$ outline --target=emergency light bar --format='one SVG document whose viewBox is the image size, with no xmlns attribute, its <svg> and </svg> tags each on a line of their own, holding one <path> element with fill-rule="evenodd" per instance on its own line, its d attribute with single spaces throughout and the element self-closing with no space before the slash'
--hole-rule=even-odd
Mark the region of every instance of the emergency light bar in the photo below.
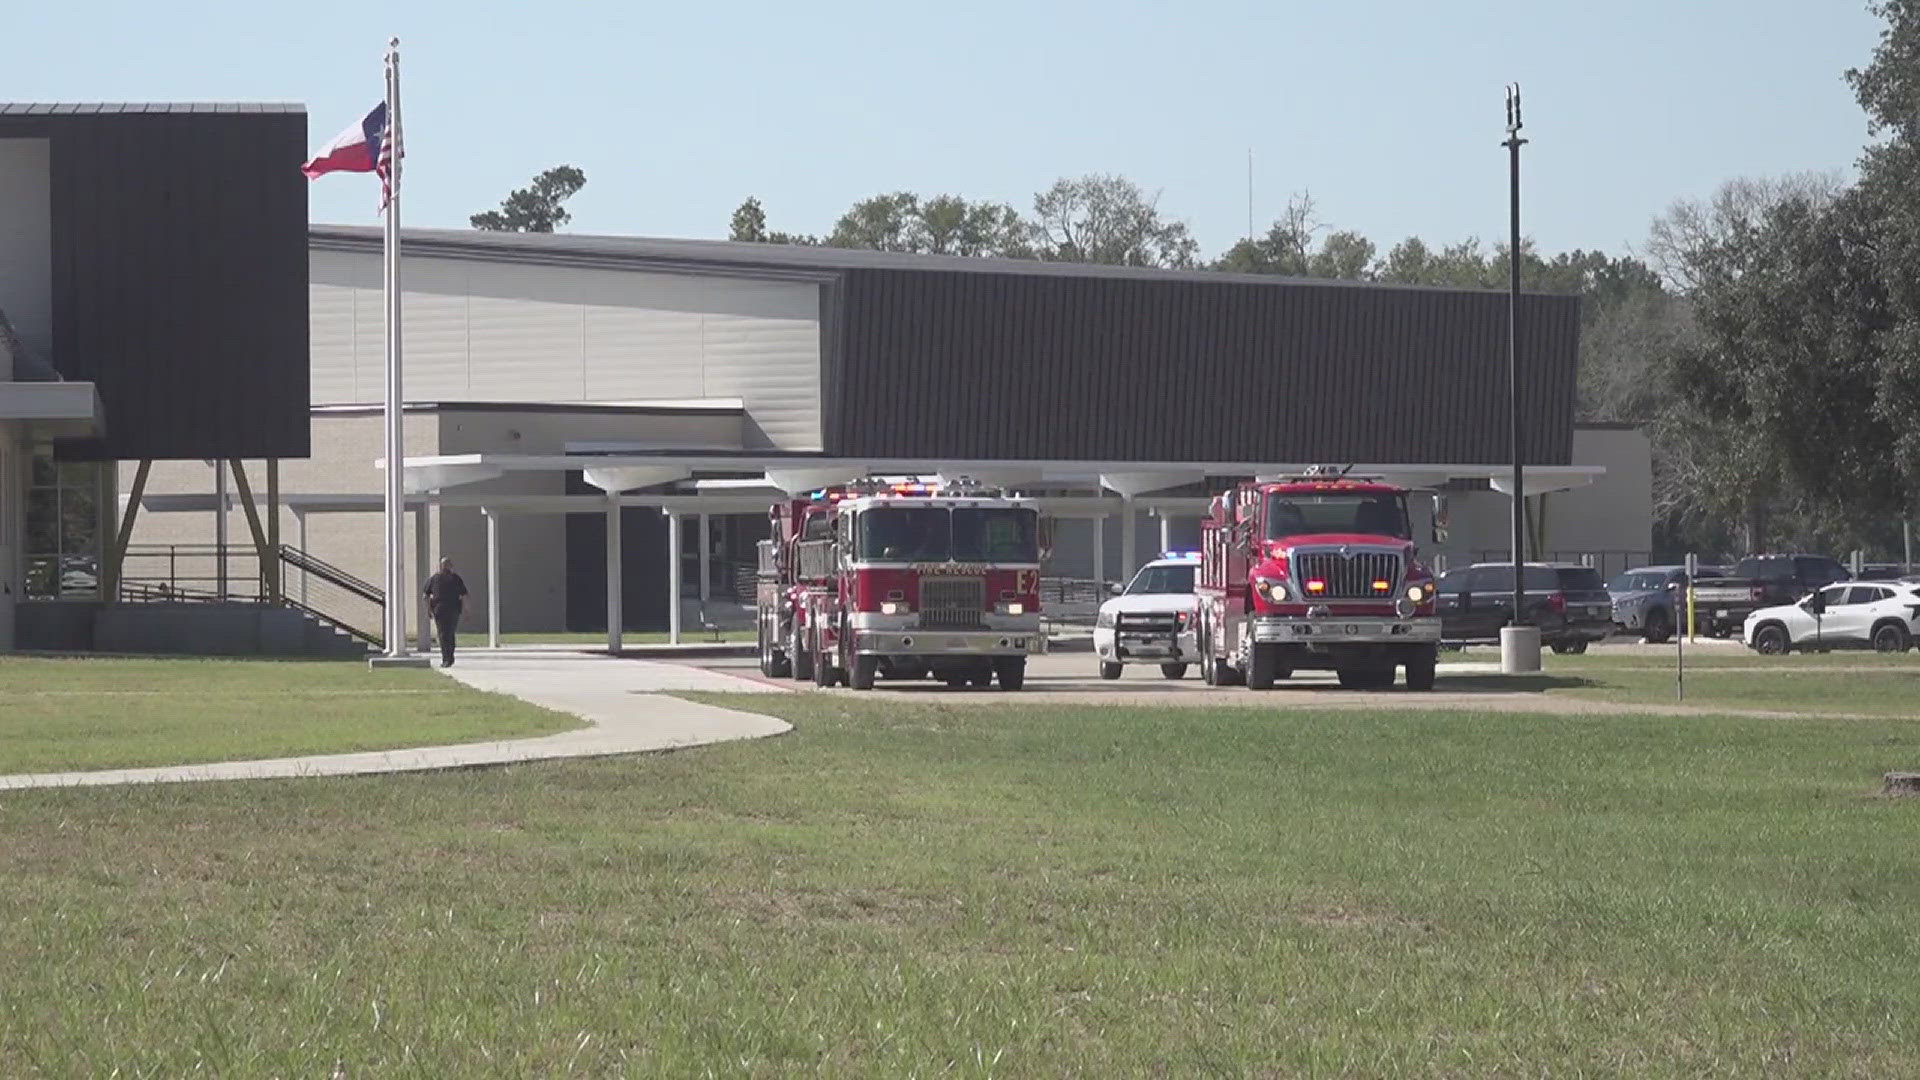
<svg viewBox="0 0 1920 1080">
<path fill-rule="evenodd" d="M 1197 551 L 1167 551 L 1161 553 L 1158 558 L 1164 560 L 1181 560 L 1198 561 L 1201 557 L 1201 553 Z"/>
</svg>

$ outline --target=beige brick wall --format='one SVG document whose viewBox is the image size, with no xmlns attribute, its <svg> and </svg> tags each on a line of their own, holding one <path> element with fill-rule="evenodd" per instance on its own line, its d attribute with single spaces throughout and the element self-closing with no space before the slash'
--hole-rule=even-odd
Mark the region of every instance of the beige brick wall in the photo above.
<svg viewBox="0 0 1920 1080">
<path fill-rule="evenodd" d="M 742 436 L 739 415 L 597 414 L 448 410 L 407 415 L 405 434 L 409 455 L 477 453 L 562 454 L 569 443 L 614 442 L 641 447 L 692 449 L 739 449 Z M 566 614 L 566 530 L 564 514 L 503 514 L 500 527 L 503 631 L 563 631 Z M 373 465 L 382 453 L 381 419 L 377 413 L 319 413 L 312 420 L 312 457 L 281 462 L 282 494 L 357 494 L 376 498 L 382 492 L 382 472 Z M 381 517 L 377 504 L 362 512 L 307 513 L 304 548 L 315 556 L 375 584 L 383 581 Z M 485 520 L 479 509 L 456 507 L 429 511 L 429 558 L 451 557 L 471 590 L 466 630 L 477 634 L 486 630 Z M 137 519 L 126 576 L 150 578 L 167 574 L 167 545 L 212 545 L 217 531 L 212 511 L 161 513 L 147 511 Z M 200 462 L 154 462 L 147 494 L 212 494 L 215 484 L 213 466 Z M 564 495 L 564 475 L 556 472 L 520 472 L 455 489 L 463 494 Z M 237 503 L 228 520 L 229 544 L 244 548 L 252 540 L 245 516 Z M 281 510 L 282 542 L 301 546 L 299 518 L 290 508 Z M 417 594 L 414 526 L 410 516 L 406 530 L 409 590 Z M 257 500 L 265 500 L 265 463 L 243 462 Z M 205 576 L 214 573 L 209 559 L 177 558 L 182 574 Z M 119 491 L 129 493 L 138 463 L 126 462 L 119 469 Z M 229 571 L 236 578 L 253 574 L 252 560 L 235 560 Z M 417 605 L 410 605 L 410 622 L 417 637 Z"/>
<path fill-rule="evenodd" d="M 381 418 L 378 414 L 315 417 L 312 423 L 312 457 L 280 462 L 280 489 L 283 495 L 355 493 L 377 497 L 382 491 L 382 471 L 374 466 L 382 452 Z M 306 549 L 317 557 L 376 584 L 384 579 L 381 536 L 382 518 L 377 505 L 364 512 L 307 514 Z M 165 577 L 168 547 L 214 544 L 218 515 L 211 511 L 161 513 L 143 510 L 136 519 L 123 578 Z M 212 494 L 216 485 L 214 466 L 200 461 L 155 461 L 151 467 L 146 494 Z M 404 432 L 409 453 L 436 452 L 440 417 L 427 413 L 407 415 Z M 245 513 L 238 505 L 238 486 L 229 481 L 236 505 L 227 515 L 228 544 L 244 548 L 252 537 Z M 257 501 L 264 506 L 266 495 L 266 463 L 251 459 L 241 462 Z M 298 516 L 283 506 L 280 515 L 281 541 L 295 546 L 301 543 Z M 211 560 L 178 555 L 172 560 L 182 573 L 203 576 L 214 573 Z M 123 498 L 131 491 L 138 462 L 121 462 L 117 487 Z M 406 531 L 409 589 L 414 592 L 415 529 L 410 519 Z M 253 560 L 237 556 L 229 566 L 230 576 L 241 578 L 255 574 Z M 429 514 L 429 546 L 437 544 L 436 515 Z"/>
</svg>

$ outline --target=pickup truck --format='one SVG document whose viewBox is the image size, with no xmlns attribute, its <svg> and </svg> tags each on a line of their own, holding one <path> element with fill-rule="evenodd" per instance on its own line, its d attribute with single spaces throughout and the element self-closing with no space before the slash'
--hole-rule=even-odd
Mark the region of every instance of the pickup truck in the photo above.
<svg viewBox="0 0 1920 1080">
<path fill-rule="evenodd" d="M 1794 603 L 1810 593 L 1834 582 L 1849 580 L 1850 574 L 1840 562 L 1827 556 L 1796 554 L 1750 556 L 1739 561 L 1725 578 L 1697 583 L 1694 588 L 1695 622 L 1713 638 L 1723 638 L 1740 631 L 1748 614 L 1761 608 Z"/>
</svg>

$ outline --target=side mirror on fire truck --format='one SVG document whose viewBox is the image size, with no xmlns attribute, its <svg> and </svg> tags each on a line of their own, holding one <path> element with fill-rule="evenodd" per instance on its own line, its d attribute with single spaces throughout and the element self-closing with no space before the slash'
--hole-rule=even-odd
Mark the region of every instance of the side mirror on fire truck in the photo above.
<svg viewBox="0 0 1920 1080">
<path fill-rule="evenodd" d="M 1435 544 L 1447 541 L 1450 522 L 1448 500 L 1445 494 L 1435 493 L 1432 498 L 1432 539 Z"/>
</svg>

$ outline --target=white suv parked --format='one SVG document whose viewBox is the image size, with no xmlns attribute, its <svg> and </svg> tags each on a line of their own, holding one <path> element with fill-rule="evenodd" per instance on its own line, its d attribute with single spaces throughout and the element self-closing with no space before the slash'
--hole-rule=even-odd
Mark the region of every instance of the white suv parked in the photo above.
<svg viewBox="0 0 1920 1080">
<path fill-rule="evenodd" d="M 1198 656 L 1195 626 L 1198 605 L 1194 587 L 1199 564 L 1198 554 L 1166 555 L 1147 563 L 1119 595 L 1101 605 L 1093 634 L 1102 679 L 1118 679 L 1126 663 L 1158 663 L 1166 679 L 1181 679 Z"/>
<path fill-rule="evenodd" d="M 1825 586 L 1796 603 L 1758 609 L 1746 617 L 1743 629 L 1743 643 L 1762 654 L 1775 655 L 1793 650 L 1812 651 L 1871 648 L 1881 652 L 1903 652 L 1912 646 L 1916 634 L 1920 634 L 1920 584 L 1896 582 L 1845 582 Z"/>
</svg>

